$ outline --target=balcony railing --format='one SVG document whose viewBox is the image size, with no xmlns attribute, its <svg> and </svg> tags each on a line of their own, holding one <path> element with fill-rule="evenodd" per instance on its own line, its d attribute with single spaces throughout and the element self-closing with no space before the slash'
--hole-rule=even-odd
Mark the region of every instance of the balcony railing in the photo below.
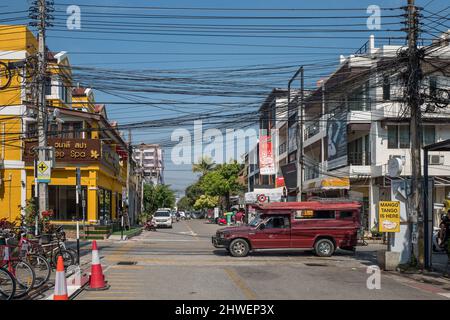
<svg viewBox="0 0 450 320">
<path fill-rule="evenodd" d="M 308 180 L 315 179 L 319 177 L 319 166 L 306 166 L 305 169 L 305 180 Z"/>
<path fill-rule="evenodd" d="M 279 145 L 279 155 L 280 155 L 286 152 L 287 149 L 285 148 L 287 147 L 286 143 L 283 143 Z"/>
<path fill-rule="evenodd" d="M 348 164 L 351 165 L 370 165 L 370 152 L 349 152 L 348 155 Z"/>
<path fill-rule="evenodd" d="M 305 128 L 305 140 L 310 138 L 319 133 L 320 131 L 320 119 L 318 119 L 314 121 Z"/>
</svg>

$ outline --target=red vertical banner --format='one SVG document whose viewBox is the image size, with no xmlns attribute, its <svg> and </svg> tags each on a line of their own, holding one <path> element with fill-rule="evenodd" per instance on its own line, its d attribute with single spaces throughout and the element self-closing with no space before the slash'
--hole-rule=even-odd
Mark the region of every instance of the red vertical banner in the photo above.
<svg viewBox="0 0 450 320">
<path fill-rule="evenodd" d="M 275 175 L 275 166 L 273 154 L 272 149 L 272 145 L 271 136 L 261 135 L 259 141 L 259 163 L 260 175 Z"/>
</svg>

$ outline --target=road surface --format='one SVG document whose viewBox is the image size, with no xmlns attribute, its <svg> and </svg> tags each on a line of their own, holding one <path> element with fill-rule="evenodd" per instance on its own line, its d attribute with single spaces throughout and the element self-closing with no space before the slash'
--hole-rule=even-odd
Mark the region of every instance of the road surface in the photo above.
<svg viewBox="0 0 450 320">
<path fill-rule="evenodd" d="M 159 229 L 155 232 L 144 232 L 139 236 L 126 241 L 100 241 L 100 255 L 106 278 L 111 287 L 105 291 L 83 291 L 75 299 L 101 300 L 106 299 L 160 299 L 164 300 L 181 299 L 251 300 L 268 299 L 293 299 L 297 300 L 324 299 L 450 299 L 450 292 L 444 288 L 411 280 L 401 276 L 383 272 L 381 276 L 380 289 L 368 289 L 367 282 L 368 276 L 367 267 L 375 264 L 375 252 L 366 247 L 359 249 L 356 254 L 342 251 L 330 258 L 319 258 L 308 252 L 272 252 L 256 253 L 244 258 L 235 258 L 228 255 L 225 250 L 214 248 L 211 244 L 211 237 L 219 226 L 200 220 L 190 220 L 175 223 L 173 229 Z"/>
</svg>

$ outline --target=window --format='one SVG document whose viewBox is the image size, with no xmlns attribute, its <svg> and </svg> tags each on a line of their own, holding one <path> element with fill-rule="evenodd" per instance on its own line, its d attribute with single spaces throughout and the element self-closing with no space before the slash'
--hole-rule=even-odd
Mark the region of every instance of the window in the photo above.
<svg viewBox="0 0 450 320">
<path fill-rule="evenodd" d="M 98 193 L 98 214 L 99 220 L 103 223 L 106 221 L 111 219 L 111 203 L 112 193 L 111 191 L 99 188 Z"/>
<path fill-rule="evenodd" d="M 399 147 L 402 148 L 409 148 L 410 146 L 410 133 L 409 126 L 404 125 L 400 125 L 402 126 L 399 126 Z"/>
<path fill-rule="evenodd" d="M 370 109 L 369 85 L 368 81 L 366 83 L 348 95 L 347 100 L 348 106 L 348 110 L 351 111 L 366 111 Z"/>
<path fill-rule="evenodd" d="M 394 149 L 398 148 L 398 126 L 388 126 L 388 149 Z"/>
<path fill-rule="evenodd" d="M 53 123 L 49 125 L 48 134 L 49 137 L 57 137 L 58 135 L 58 125 L 55 123 Z"/>
<path fill-rule="evenodd" d="M 333 210 L 298 210 L 295 215 L 295 219 L 335 219 L 335 211 Z"/>
<path fill-rule="evenodd" d="M 339 218 L 342 219 L 349 220 L 353 219 L 353 212 L 351 211 L 343 211 L 339 212 Z"/>
<path fill-rule="evenodd" d="M 51 78 L 46 78 L 45 81 L 45 94 L 47 95 L 51 95 L 52 93 L 52 91 Z"/>
<path fill-rule="evenodd" d="M 405 125 L 391 125 L 393 126 L 388 126 L 388 149 L 409 148 L 410 146 L 410 135 L 409 126 Z"/>
<path fill-rule="evenodd" d="M 268 221 L 264 224 L 266 225 L 266 229 L 274 229 L 272 228 L 280 229 L 289 228 L 289 219 L 286 217 L 272 217 L 268 219 Z"/>
<path fill-rule="evenodd" d="M 72 136 L 74 138 L 82 138 L 81 132 L 83 127 L 82 122 L 76 122 L 72 123 L 72 131 L 73 129 Z"/>
<path fill-rule="evenodd" d="M 62 138 L 73 138 L 78 139 L 82 137 L 82 132 L 83 126 L 82 122 L 66 122 L 62 124 L 62 130 L 61 134 Z"/>
<path fill-rule="evenodd" d="M 428 125 L 423 127 L 423 144 L 424 146 L 430 144 L 432 144 L 436 142 L 436 137 L 435 126 Z"/>
<path fill-rule="evenodd" d="M 49 198 L 49 209 L 53 211 L 54 215 L 50 218 L 53 220 L 58 220 L 63 221 L 72 220 L 77 217 L 76 192 L 76 186 L 66 186 L 50 185 L 48 190 Z M 83 211 L 82 206 L 82 201 L 79 201 L 78 208 L 78 218 L 82 218 Z M 86 186 L 82 186 L 81 191 L 83 193 L 86 195 Z M 32 189 L 32 194 L 34 194 L 34 190 L 35 186 L 33 184 Z M 86 207 L 88 206 L 86 197 Z"/>
<path fill-rule="evenodd" d="M 389 76 L 384 76 L 383 79 L 383 100 L 390 100 L 390 81 Z"/>
<path fill-rule="evenodd" d="M 430 96 L 434 97 L 436 96 L 437 86 L 437 78 L 435 77 L 430 77 L 429 80 L 429 87 L 430 85 L 429 92 Z"/>
<path fill-rule="evenodd" d="M 32 122 L 27 124 L 26 135 L 27 138 L 33 138 L 37 137 L 38 129 L 37 124 L 36 122 Z"/>
</svg>

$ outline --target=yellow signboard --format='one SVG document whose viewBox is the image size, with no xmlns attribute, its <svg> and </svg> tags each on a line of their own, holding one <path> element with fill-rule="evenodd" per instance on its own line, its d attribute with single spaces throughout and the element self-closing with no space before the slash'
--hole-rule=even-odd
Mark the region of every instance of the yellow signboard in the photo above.
<svg viewBox="0 0 450 320">
<path fill-rule="evenodd" d="M 400 232 L 400 201 L 379 201 L 379 232 Z"/>
</svg>

